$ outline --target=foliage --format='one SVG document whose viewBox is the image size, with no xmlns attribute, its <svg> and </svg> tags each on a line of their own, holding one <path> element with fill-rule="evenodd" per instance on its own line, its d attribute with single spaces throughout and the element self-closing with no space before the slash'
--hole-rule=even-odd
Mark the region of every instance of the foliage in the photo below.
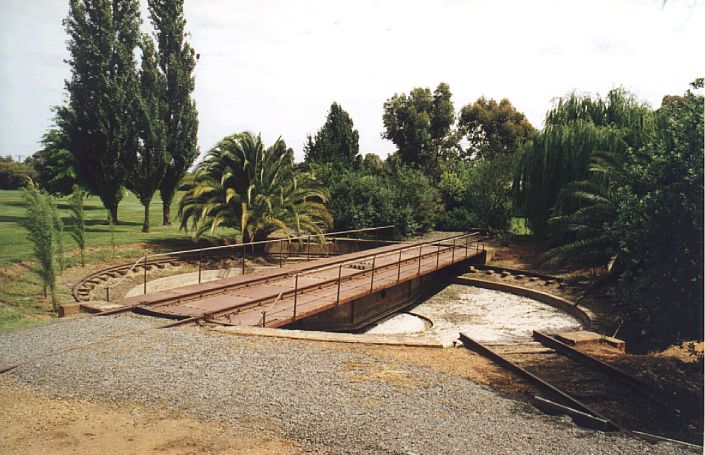
<svg viewBox="0 0 705 455">
<path fill-rule="evenodd" d="M 197 166 L 192 177 L 186 180 L 183 187 L 186 191 L 179 204 L 179 213 L 182 229 L 192 229 L 196 238 L 207 232 L 212 232 L 220 226 L 239 228 L 243 242 L 260 241 L 279 230 L 286 235 L 306 233 L 319 234 L 333 222 L 325 204 L 329 198 L 326 189 L 309 173 L 294 171 L 293 151 L 287 148 L 283 140 L 279 139 L 269 148 L 265 148 L 260 137 L 245 132 L 226 137 L 217 144 Z"/>
<path fill-rule="evenodd" d="M 440 83 L 433 93 L 427 88 L 415 88 L 408 94 L 397 94 L 385 101 L 383 120 L 385 128 L 382 137 L 390 140 L 397 146 L 399 157 L 403 163 L 423 169 L 426 175 L 437 181 L 440 176 L 442 163 L 454 154 L 458 139 L 454 133 L 455 113 L 448 84 Z"/>
<path fill-rule="evenodd" d="M 24 191 L 23 196 L 26 206 L 26 217 L 24 225 L 27 231 L 27 235 L 33 245 L 34 256 L 40 266 L 35 270 L 40 277 L 44 286 L 44 292 L 51 297 L 53 311 L 58 311 L 56 272 L 57 265 L 55 258 L 59 236 L 56 209 L 50 196 L 41 193 L 34 185 L 30 184 Z"/>
<path fill-rule="evenodd" d="M 166 108 L 165 104 L 166 78 L 159 72 L 153 42 L 149 36 L 144 36 L 141 43 L 142 53 L 140 76 L 140 92 L 137 98 L 138 128 L 140 140 L 138 146 L 128 154 L 128 178 L 126 186 L 136 194 L 144 206 L 145 213 L 142 232 L 150 232 L 150 203 L 165 174 L 167 161 L 166 144 L 166 127 L 162 114 Z"/>
<path fill-rule="evenodd" d="M 48 130 L 42 137 L 42 141 L 43 148 L 32 156 L 32 165 L 37 174 L 35 182 L 44 190 L 51 194 L 58 195 L 67 195 L 71 193 L 74 185 L 77 184 L 77 175 L 74 155 L 68 150 L 69 144 L 67 136 L 62 129 L 54 127 Z"/>
<path fill-rule="evenodd" d="M 166 149 L 168 156 L 167 168 L 159 186 L 163 207 L 163 225 L 171 224 L 170 209 L 176 189 L 199 154 L 197 143 L 198 115 L 195 102 L 191 96 L 195 86 L 193 73 L 198 56 L 186 39 L 185 26 L 186 22 L 183 12 L 183 0 L 148 0 L 151 21 L 155 29 L 158 46 L 159 67 L 166 80 L 164 102 L 161 110 L 163 121 L 166 127 Z"/>
<path fill-rule="evenodd" d="M 381 173 L 373 168 L 365 168 L 357 170 L 348 170 L 338 174 L 320 168 L 315 172 L 326 184 L 331 194 L 330 209 L 334 219 L 336 230 L 356 229 L 373 226 L 396 225 L 394 237 L 401 237 L 429 231 L 434 227 L 438 214 L 441 210 L 439 193 L 421 172 L 400 163 L 390 164 L 389 159 Z"/>
<path fill-rule="evenodd" d="M 68 148 L 73 154 L 79 181 L 92 193 L 100 197 L 114 223 L 118 222 L 117 212 L 120 190 L 125 183 L 126 173 L 125 164 L 127 151 L 136 148 L 137 136 L 133 97 L 137 91 L 137 78 L 135 68 L 135 51 L 139 38 L 139 2 L 135 0 L 71 0 L 69 14 L 64 22 L 69 38 L 67 43 L 70 56 L 67 61 L 71 67 L 71 80 L 65 81 L 70 103 L 58 109 L 58 124 L 68 139 Z"/>
<path fill-rule="evenodd" d="M 465 230 L 475 227 L 485 227 L 495 230 L 505 230 L 508 226 L 511 210 L 511 174 L 514 163 L 514 157 L 507 155 L 498 155 L 491 159 L 480 159 L 469 162 L 457 161 L 442 174 L 439 184 L 439 188 L 445 204 L 446 212 L 440 217 L 439 228 L 447 230 Z"/>
<path fill-rule="evenodd" d="M 33 179 L 36 175 L 34 169 L 26 164 L 2 159 L 0 162 L 0 189 L 6 190 L 11 189 L 17 189 L 26 187 L 28 183 L 28 179 Z"/>
<path fill-rule="evenodd" d="M 84 254 L 86 246 L 86 224 L 85 213 L 83 205 L 84 193 L 80 187 L 74 186 L 73 192 L 69 200 L 69 210 L 71 223 L 69 229 L 69 234 L 79 248 L 80 252 L 81 266 L 85 268 L 85 256 Z"/>
<path fill-rule="evenodd" d="M 478 100 L 463 107 L 460 113 L 458 123 L 469 143 L 467 155 L 472 158 L 490 159 L 499 154 L 513 154 L 516 150 L 521 141 L 531 136 L 534 132 L 534 128 L 522 113 L 516 110 L 509 100 L 505 98 L 498 103 L 493 99 L 487 99 L 481 96 Z"/>
<path fill-rule="evenodd" d="M 353 128 L 353 122 L 348 113 L 337 103 L 333 102 L 328 113 L 325 124 L 317 133 L 313 139 L 309 134 L 304 148 L 305 161 L 312 162 L 332 163 L 341 168 L 348 168 L 358 165 L 360 160 L 359 151 L 359 132 Z"/>
<path fill-rule="evenodd" d="M 556 204 L 559 192 L 566 183 L 587 178 L 591 153 L 598 150 L 625 154 L 628 149 L 636 149 L 644 145 L 653 134 L 653 111 L 646 105 L 641 103 L 632 95 L 622 89 L 616 89 L 609 92 L 605 99 L 577 95 L 573 93 L 567 97 L 559 99 L 547 114 L 545 128 L 523 146 L 520 160 L 514 180 L 515 202 L 520 210 L 527 216 L 530 229 L 539 236 L 545 235 L 546 222 Z"/>
<path fill-rule="evenodd" d="M 373 153 L 366 153 L 362 161 L 362 168 L 370 172 L 377 173 L 381 173 L 384 168 L 384 161 L 377 154 Z"/>
<path fill-rule="evenodd" d="M 703 207 L 705 203 L 703 195 L 703 148 L 703 113 L 704 97 L 689 90 L 682 99 L 664 104 L 657 112 L 657 136 L 651 143 L 637 152 L 630 173 L 639 185 L 619 199 L 618 216 L 614 226 L 615 234 L 627 258 L 615 293 L 621 302 L 621 311 L 639 341 L 648 348 L 660 348 L 678 340 L 703 339 L 703 235 Z M 693 83 L 694 89 L 702 89 L 702 78 Z"/>
</svg>

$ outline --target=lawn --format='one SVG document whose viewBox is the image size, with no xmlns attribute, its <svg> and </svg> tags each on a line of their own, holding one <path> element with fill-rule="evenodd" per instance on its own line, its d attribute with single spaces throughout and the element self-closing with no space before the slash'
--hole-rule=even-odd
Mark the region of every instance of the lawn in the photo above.
<svg viewBox="0 0 705 455">
<path fill-rule="evenodd" d="M 27 238 L 22 222 L 25 218 L 25 208 L 21 190 L 0 190 L 0 333 L 11 331 L 44 322 L 53 318 L 48 301 L 44 299 L 40 279 L 34 271 L 33 247 Z M 178 229 L 178 221 L 175 217 L 178 204 L 174 202 L 172 213 L 173 226 L 162 226 L 162 205 L 157 194 L 151 205 L 151 233 L 141 233 L 143 221 L 143 207 L 133 194 L 127 194 L 120 204 L 118 214 L 120 222 L 112 231 L 107 221 L 107 213 L 98 197 L 91 197 L 85 200 L 84 205 L 87 222 L 87 264 L 133 260 L 144 254 L 144 244 L 148 244 L 150 252 L 188 249 L 194 246 L 189 234 Z M 61 303 L 69 303 L 73 301 L 70 294 L 70 282 L 62 282 L 74 275 L 81 275 L 79 254 L 76 245 L 65 232 L 66 263 L 68 267 L 79 267 L 79 269 L 70 269 L 60 277 L 59 296 Z M 70 224 L 67 198 L 56 199 L 57 206 L 66 225 Z M 235 233 L 231 230 L 222 230 L 217 234 L 234 239 Z"/>
<path fill-rule="evenodd" d="M 141 233 L 143 221 L 143 207 L 135 196 L 129 192 L 120 203 L 118 213 L 120 224 L 114 227 L 114 245 L 131 244 L 145 242 L 168 245 L 180 241 L 186 243 L 191 238 L 188 234 L 178 229 L 178 220 L 175 219 L 177 203 L 172 204 L 172 226 L 162 226 L 162 202 L 156 194 L 151 206 L 151 233 Z M 20 190 L 1 190 L 0 195 L 0 268 L 32 257 L 32 246 L 26 236 L 26 229 L 21 225 L 25 217 L 24 201 Z M 110 226 L 107 221 L 107 213 L 98 197 L 93 196 L 86 199 L 84 205 L 87 222 L 87 247 L 92 247 L 112 245 Z M 67 198 L 60 198 L 56 202 L 66 226 L 70 223 Z M 65 244 L 68 250 L 76 247 L 66 233 Z"/>
</svg>

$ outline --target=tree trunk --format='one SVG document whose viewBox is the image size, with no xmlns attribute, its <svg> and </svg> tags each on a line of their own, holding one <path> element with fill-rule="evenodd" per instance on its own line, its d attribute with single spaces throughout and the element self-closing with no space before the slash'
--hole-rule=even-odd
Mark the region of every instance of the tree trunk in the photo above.
<svg viewBox="0 0 705 455">
<path fill-rule="evenodd" d="M 111 222 L 115 225 L 119 225 L 118 216 L 118 207 L 116 203 L 114 206 L 109 208 L 109 214 Z"/>
<path fill-rule="evenodd" d="M 142 231 L 146 233 L 150 232 L 150 202 L 152 201 L 149 201 L 144 204 L 144 221 Z"/>
<path fill-rule="evenodd" d="M 170 209 L 172 200 L 163 200 L 163 225 L 166 226 L 171 226 Z"/>
</svg>

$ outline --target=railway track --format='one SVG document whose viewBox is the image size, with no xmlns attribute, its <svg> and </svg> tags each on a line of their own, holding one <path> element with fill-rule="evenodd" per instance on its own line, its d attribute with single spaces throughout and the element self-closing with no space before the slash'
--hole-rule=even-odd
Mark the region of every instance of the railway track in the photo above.
<svg viewBox="0 0 705 455">
<path fill-rule="evenodd" d="M 526 349 L 519 349 L 515 346 L 487 346 L 461 333 L 460 338 L 465 347 L 486 357 L 493 362 L 519 376 L 538 389 L 542 394 L 534 397 L 533 404 L 545 413 L 569 415 L 576 424 L 595 429 L 621 432 L 652 442 L 666 440 L 701 450 L 700 439 L 694 438 L 687 428 L 694 416 L 659 387 L 644 382 L 627 372 L 570 346 L 551 336 L 534 331 L 533 337 L 536 342 Z"/>
</svg>

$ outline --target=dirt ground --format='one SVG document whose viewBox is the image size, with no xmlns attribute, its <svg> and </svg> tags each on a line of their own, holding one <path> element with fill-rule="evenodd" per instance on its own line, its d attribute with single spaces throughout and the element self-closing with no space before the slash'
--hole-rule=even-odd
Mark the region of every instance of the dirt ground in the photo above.
<svg viewBox="0 0 705 455">
<path fill-rule="evenodd" d="M 105 454 L 118 452 L 124 454 L 158 454 L 162 455 L 179 454 L 287 454 L 300 452 L 294 445 L 275 436 L 270 432 L 265 433 L 258 429 L 266 425 L 261 422 L 252 423 L 252 428 L 226 426 L 219 422 L 202 422 L 189 417 L 148 408 L 130 403 L 118 408 L 76 399 L 56 399 L 14 383 L 4 378 L 0 378 L 0 451 L 4 454 Z"/>
</svg>

